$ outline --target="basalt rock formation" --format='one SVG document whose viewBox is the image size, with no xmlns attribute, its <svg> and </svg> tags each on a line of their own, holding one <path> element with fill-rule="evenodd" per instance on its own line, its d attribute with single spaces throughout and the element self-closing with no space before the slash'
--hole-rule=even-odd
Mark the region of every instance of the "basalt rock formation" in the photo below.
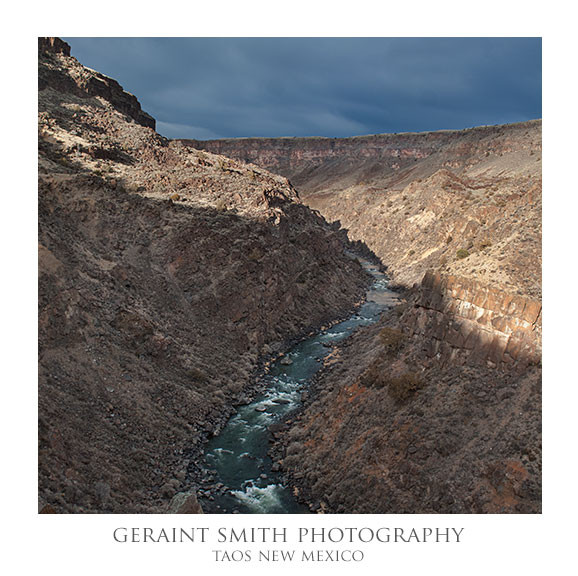
<svg viewBox="0 0 578 576">
<path fill-rule="evenodd" d="M 424 289 L 414 298 L 416 306 L 426 312 L 433 290 L 445 302 L 446 322 L 456 321 L 480 332 L 476 348 L 490 346 L 492 351 L 486 350 L 498 363 L 517 360 L 519 348 L 525 358 L 535 362 L 541 351 L 541 121 L 532 121 L 512 125 L 475 128 L 470 130 L 368 136 L 342 139 L 316 138 L 243 139 L 194 142 L 195 146 L 261 165 L 286 176 L 296 185 L 305 202 L 331 220 L 343 225 L 352 239 L 362 241 L 382 260 L 395 283 L 408 288 L 425 280 Z M 414 314 L 414 330 L 423 332 L 423 319 L 418 323 L 419 314 Z M 460 346 L 459 340 L 450 337 L 448 344 Z M 502 353 L 495 354 L 497 340 Z M 438 329 L 434 338 L 441 339 Z"/>
<path fill-rule="evenodd" d="M 155 129 L 156 123 L 152 117 L 141 109 L 141 105 L 135 96 L 125 91 L 115 80 L 104 75 L 79 65 L 70 66 L 64 69 L 59 65 L 61 58 L 49 57 L 49 55 L 70 57 L 70 45 L 58 38 L 41 38 L 38 40 L 39 60 L 43 61 L 38 73 L 39 92 L 49 88 L 54 91 L 59 91 L 65 94 L 73 94 L 81 98 L 101 97 L 117 110 L 142 125 Z"/>
<path fill-rule="evenodd" d="M 123 91 L 117 82 L 82 66 L 59 39 L 39 40 L 39 492 L 43 512 L 199 512 L 187 474 L 202 443 L 230 414 L 231 406 L 248 397 L 252 375 L 261 359 L 281 351 L 288 341 L 351 309 L 369 282 L 356 260 L 346 255 L 347 236 L 304 205 L 286 178 L 164 139 L 154 131 L 154 120 L 142 111 L 135 97 Z"/>
<path fill-rule="evenodd" d="M 363 241 L 384 263 L 393 281 L 404 291 L 405 302 L 383 318 L 377 326 L 361 330 L 336 350 L 317 378 L 306 407 L 279 432 L 274 453 L 299 494 L 314 510 L 330 512 L 539 512 L 541 508 L 541 121 L 518 124 L 419 134 L 392 134 L 339 139 L 317 138 L 247 139 L 195 142 L 195 146 L 267 167 L 289 178 L 308 205 L 347 229 L 351 239 Z"/>
</svg>

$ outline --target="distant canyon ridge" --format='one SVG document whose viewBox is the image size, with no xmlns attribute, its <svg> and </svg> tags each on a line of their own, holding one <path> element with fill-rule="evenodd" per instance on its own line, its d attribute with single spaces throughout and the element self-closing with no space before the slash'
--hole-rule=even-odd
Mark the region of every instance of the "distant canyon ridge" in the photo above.
<svg viewBox="0 0 578 576">
<path fill-rule="evenodd" d="M 510 125 L 481 127 L 467 130 L 363 136 L 343 139 L 323 138 L 255 138 L 205 141 L 185 140 L 184 144 L 259 165 L 287 177 L 295 186 L 304 202 L 331 221 L 339 221 L 353 240 L 363 241 L 382 261 L 395 282 L 407 287 L 424 282 L 424 293 L 439 292 L 458 302 L 453 305 L 464 322 L 473 318 L 475 328 L 483 326 L 485 338 L 493 341 L 495 361 L 510 362 L 521 354 L 536 359 L 541 351 L 541 120 Z"/>
</svg>

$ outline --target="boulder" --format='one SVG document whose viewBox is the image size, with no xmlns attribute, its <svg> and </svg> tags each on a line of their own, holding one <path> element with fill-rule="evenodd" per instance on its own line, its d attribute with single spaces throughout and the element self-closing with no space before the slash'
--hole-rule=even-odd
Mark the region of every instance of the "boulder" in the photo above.
<svg viewBox="0 0 578 576">
<path fill-rule="evenodd" d="M 196 495 L 192 490 L 187 492 L 178 492 L 171 500 L 167 513 L 172 514 L 203 514 L 202 508 L 197 499 Z"/>
</svg>

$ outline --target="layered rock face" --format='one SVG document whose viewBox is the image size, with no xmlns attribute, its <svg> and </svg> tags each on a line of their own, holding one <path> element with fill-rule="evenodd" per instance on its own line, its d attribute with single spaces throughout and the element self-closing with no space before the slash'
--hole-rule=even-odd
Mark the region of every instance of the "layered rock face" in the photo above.
<svg viewBox="0 0 578 576">
<path fill-rule="evenodd" d="M 470 279 L 453 276 L 445 276 L 428 272 L 424 276 L 421 286 L 414 290 L 413 306 L 402 315 L 402 323 L 408 333 L 427 343 L 429 355 L 440 359 L 443 364 L 457 363 L 459 356 L 463 360 L 474 362 L 486 362 L 491 366 L 518 365 L 522 368 L 528 364 L 538 364 L 541 359 L 541 301 L 516 295 L 487 286 Z"/>
<path fill-rule="evenodd" d="M 526 321 L 518 315 L 517 308 L 538 307 L 541 296 L 541 121 L 532 121 L 518 124 L 431 133 L 381 135 L 339 139 L 316 138 L 248 139 L 194 142 L 199 146 L 277 170 L 296 184 L 305 202 L 332 221 L 340 221 L 352 239 L 362 241 L 382 260 L 394 282 L 406 287 L 421 283 L 427 271 L 440 277 L 436 285 L 448 302 L 456 295 L 457 301 L 446 306 L 447 322 L 453 321 L 454 316 L 467 324 L 476 315 L 473 328 L 480 328 L 478 346 L 492 345 L 493 337 L 505 342 L 515 327 L 500 324 Z M 541 319 L 540 315 L 523 337 L 526 357 L 538 358 L 541 352 Z M 524 303 L 507 312 L 502 305 L 504 298 L 509 301 L 523 299 Z M 468 286 L 459 296 L 447 288 L 448 283 Z M 483 299 L 488 313 L 472 312 Z M 518 339 L 520 328 L 516 327 L 510 350 Z M 417 306 L 427 307 L 420 295 Z"/>
<path fill-rule="evenodd" d="M 187 476 L 205 438 L 229 416 L 232 405 L 247 398 L 258 362 L 320 324 L 351 309 L 363 293 L 368 281 L 359 264 L 344 253 L 348 237 L 301 203 L 294 189 L 283 177 L 218 156 L 189 149 L 160 137 L 136 100 L 113 81 L 80 65 L 56 39 L 41 42 L 39 57 L 39 427 L 39 491 L 44 511 L 69 512 L 199 512 Z"/>
<path fill-rule="evenodd" d="M 357 513 L 454 513 L 537 512 L 541 511 L 541 121 L 434 133 L 367 136 L 347 139 L 244 139 L 198 143 L 194 145 L 266 166 L 290 178 L 308 205 L 347 228 L 351 238 L 365 242 L 385 264 L 394 282 L 404 291 L 406 301 L 384 317 L 378 326 L 361 330 L 336 350 L 317 378 L 305 408 L 278 431 L 274 455 L 299 493 L 315 511 Z"/>
<path fill-rule="evenodd" d="M 467 163 L 483 165 L 486 160 L 495 161 L 499 157 L 522 151 L 537 152 L 540 148 L 541 121 L 531 121 L 512 125 L 479 127 L 466 130 L 372 135 L 347 138 L 241 138 L 203 141 L 197 140 L 181 140 L 186 145 L 231 157 L 246 163 L 253 163 L 288 177 L 306 196 L 323 191 L 345 190 L 356 184 L 376 185 L 380 183 L 390 189 L 401 189 L 410 183 L 431 175 L 441 168 L 461 170 Z"/>
</svg>

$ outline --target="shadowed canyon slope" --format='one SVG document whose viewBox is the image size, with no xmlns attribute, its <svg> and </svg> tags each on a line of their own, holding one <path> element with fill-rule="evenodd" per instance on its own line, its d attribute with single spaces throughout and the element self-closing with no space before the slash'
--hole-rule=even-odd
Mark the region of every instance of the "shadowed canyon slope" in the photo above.
<svg viewBox="0 0 578 576">
<path fill-rule="evenodd" d="M 196 510 L 187 472 L 191 459 L 198 456 L 202 441 L 230 415 L 232 405 L 248 397 L 252 375 L 261 359 L 279 353 L 287 342 L 353 308 L 369 281 L 357 261 L 345 255 L 347 235 L 302 204 L 288 180 L 254 167 L 168 141 L 154 132 L 154 119 L 142 111 L 137 99 L 124 91 L 116 81 L 84 67 L 70 55 L 70 46 L 57 39 L 39 39 L 39 493 L 43 512 L 164 512 Z"/>
<path fill-rule="evenodd" d="M 310 402 L 278 432 L 275 454 L 298 492 L 316 510 L 332 512 L 540 512 L 541 500 L 541 120 L 526 123 L 430 133 L 381 135 L 339 139 L 317 138 L 248 139 L 196 142 L 194 146 L 260 165 L 288 177 L 307 204 L 331 220 L 341 222 L 352 239 L 364 241 L 385 264 L 392 279 L 405 290 L 405 301 L 373 327 L 362 330 L 337 349 L 317 377 Z"/>
</svg>

